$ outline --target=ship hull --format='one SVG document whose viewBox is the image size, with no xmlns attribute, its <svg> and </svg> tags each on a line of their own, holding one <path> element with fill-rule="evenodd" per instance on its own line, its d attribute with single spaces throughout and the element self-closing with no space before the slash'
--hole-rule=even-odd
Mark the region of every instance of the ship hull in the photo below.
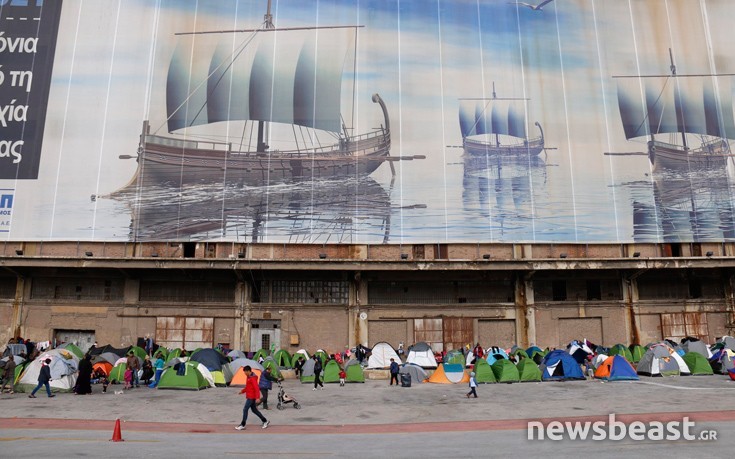
<svg viewBox="0 0 735 459">
<path fill-rule="evenodd" d="M 544 148 L 544 143 L 543 138 L 535 139 L 523 144 L 511 145 L 497 145 L 486 142 L 465 138 L 463 141 L 463 147 L 466 153 L 470 155 L 492 155 L 512 157 L 522 157 L 539 155 Z"/>
<path fill-rule="evenodd" d="M 665 171 L 715 170 L 725 170 L 728 156 L 730 153 L 728 141 L 719 140 L 705 144 L 698 148 L 686 150 L 679 146 L 656 141 L 648 141 L 648 148 L 649 159 L 652 165 L 654 172 Z"/>
<path fill-rule="evenodd" d="M 366 134 L 326 148 L 297 151 L 234 152 L 230 150 L 228 145 L 177 140 L 158 136 L 145 135 L 139 149 L 136 182 L 145 185 L 226 182 L 230 183 L 241 182 L 250 185 L 263 185 L 276 182 L 320 178 L 329 179 L 359 175 L 368 175 L 389 159 L 390 143 L 390 133 Z"/>
</svg>

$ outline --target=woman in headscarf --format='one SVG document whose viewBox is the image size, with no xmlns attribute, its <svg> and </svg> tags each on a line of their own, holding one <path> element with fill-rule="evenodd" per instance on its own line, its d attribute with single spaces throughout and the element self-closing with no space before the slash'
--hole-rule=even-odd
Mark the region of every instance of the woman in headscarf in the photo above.
<svg viewBox="0 0 735 459">
<path fill-rule="evenodd" d="M 86 354 L 80 362 L 78 367 L 79 369 L 79 375 L 77 379 L 76 390 L 76 394 L 81 395 L 90 394 L 92 393 L 91 384 L 91 378 L 93 371 L 93 367 L 91 362 L 91 358 L 89 354 Z"/>
</svg>

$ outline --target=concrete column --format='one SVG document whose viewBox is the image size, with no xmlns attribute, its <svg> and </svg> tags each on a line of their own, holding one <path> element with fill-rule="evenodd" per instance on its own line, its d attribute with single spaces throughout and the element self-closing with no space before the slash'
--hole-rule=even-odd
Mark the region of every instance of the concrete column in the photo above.
<svg viewBox="0 0 735 459">
<path fill-rule="evenodd" d="M 25 337 L 24 330 L 22 330 L 22 312 L 26 290 L 25 277 L 17 276 L 16 291 L 13 303 L 12 319 L 9 325 L 8 334 L 7 338 L 4 342 L 11 337 L 21 336 Z"/>
<path fill-rule="evenodd" d="M 638 305 L 639 295 L 637 285 L 637 276 L 626 277 L 624 273 L 622 280 L 623 292 L 624 301 L 627 307 L 625 308 L 626 332 L 629 343 L 634 344 L 644 344 L 640 342 L 640 324 L 638 320 L 636 310 Z"/>
<path fill-rule="evenodd" d="M 534 300 L 532 273 L 525 276 L 519 275 L 516 280 L 515 287 L 516 323 L 516 334 L 519 347 L 526 348 L 537 343 Z"/>
<path fill-rule="evenodd" d="M 252 307 L 250 299 L 251 295 L 250 285 L 246 282 L 241 281 L 236 283 L 236 300 L 235 327 L 233 345 L 233 349 L 246 350 L 250 350 L 250 335 L 251 329 L 250 325 L 251 321 Z M 281 340 L 285 339 L 282 335 Z"/>
<path fill-rule="evenodd" d="M 368 322 L 367 318 L 363 319 L 362 317 L 366 317 L 367 312 L 365 307 L 368 303 L 367 288 L 367 281 L 363 280 L 360 272 L 356 272 L 351 283 L 350 298 L 350 303 L 348 309 L 348 326 L 349 346 L 354 348 L 358 343 L 367 346 L 369 337 L 368 334 Z"/>
</svg>

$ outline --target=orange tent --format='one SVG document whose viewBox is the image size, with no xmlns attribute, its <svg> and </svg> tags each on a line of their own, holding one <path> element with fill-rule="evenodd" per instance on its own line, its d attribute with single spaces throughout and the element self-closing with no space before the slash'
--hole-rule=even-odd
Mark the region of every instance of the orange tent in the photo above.
<svg viewBox="0 0 735 459">
<path fill-rule="evenodd" d="M 445 365 L 440 363 L 434 373 L 429 377 L 428 382 L 432 383 L 445 384 L 465 383 L 469 383 L 469 376 L 465 370 L 463 369 L 461 365 L 449 365 L 450 371 L 445 371 Z M 452 371 L 450 370 L 455 370 L 455 366 L 459 371 Z"/>
<path fill-rule="evenodd" d="M 246 384 L 246 380 L 247 378 L 244 371 L 244 367 L 240 367 L 235 374 L 230 382 L 230 387 L 244 387 Z M 252 371 L 259 379 L 260 377 L 261 371 L 257 369 L 252 369 Z"/>
<path fill-rule="evenodd" d="M 101 369 L 105 374 L 105 375 L 109 376 L 111 370 L 112 370 L 113 366 L 109 362 L 103 361 L 104 362 L 100 362 L 93 364 L 93 372 L 94 372 L 99 369 Z"/>
</svg>

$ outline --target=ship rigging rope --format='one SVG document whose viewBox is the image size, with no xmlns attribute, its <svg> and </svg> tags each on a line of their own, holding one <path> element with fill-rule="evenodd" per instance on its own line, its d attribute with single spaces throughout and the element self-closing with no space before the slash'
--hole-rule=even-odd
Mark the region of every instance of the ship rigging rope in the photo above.
<svg viewBox="0 0 735 459">
<path fill-rule="evenodd" d="M 214 69 L 210 72 L 208 76 L 195 87 L 186 98 L 166 119 L 154 132 L 156 135 L 163 127 L 180 109 L 186 105 L 196 91 L 198 91 L 204 84 L 208 82 L 210 77 L 216 73 L 227 62 L 227 58 Z M 248 36 L 239 46 L 237 50 L 231 54 L 232 58 L 230 59 L 225 71 L 223 71 L 215 85 L 215 89 L 224 76 L 241 54 L 249 45 L 258 33 L 257 29 Z M 209 95 L 208 93 L 204 102 L 195 115 L 188 127 L 192 126 L 193 122 L 199 115 L 206 105 Z"/>
<path fill-rule="evenodd" d="M 667 86 L 671 76 L 667 76 L 664 84 L 657 98 L 654 102 L 653 106 L 656 106 L 661 98 Z M 645 110 L 645 115 L 643 119 L 634 132 L 638 132 L 646 122 L 649 116 L 648 111 L 649 110 Z M 664 118 L 661 117 L 658 128 L 660 128 L 660 124 Z M 648 105 L 645 106 L 648 107 Z"/>
</svg>

